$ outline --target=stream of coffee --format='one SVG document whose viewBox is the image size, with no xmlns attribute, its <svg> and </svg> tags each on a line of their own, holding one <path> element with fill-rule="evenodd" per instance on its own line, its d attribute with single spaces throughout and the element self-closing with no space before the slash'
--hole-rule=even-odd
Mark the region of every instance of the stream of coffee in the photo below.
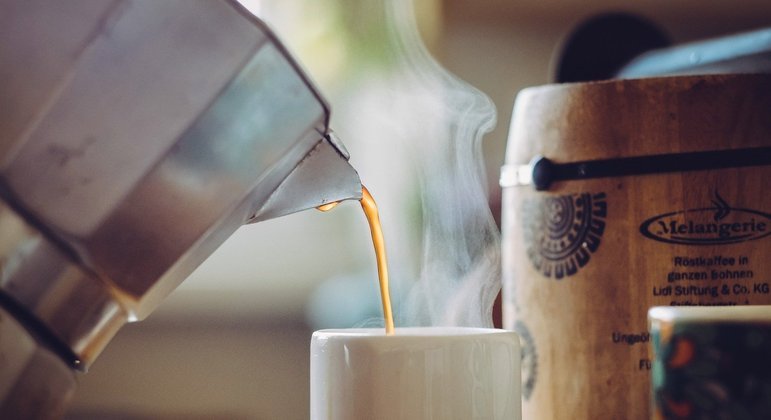
<svg viewBox="0 0 771 420">
<path fill-rule="evenodd" d="M 385 323 L 386 335 L 394 335 L 394 326 L 389 289 L 389 282 L 386 253 L 384 239 L 377 206 L 372 196 L 366 188 L 362 186 L 362 197 L 360 203 L 367 219 L 369 226 L 375 251 L 381 298 Z M 318 210 L 326 212 L 337 206 L 340 202 L 333 202 L 317 207 Z"/>
</svg>

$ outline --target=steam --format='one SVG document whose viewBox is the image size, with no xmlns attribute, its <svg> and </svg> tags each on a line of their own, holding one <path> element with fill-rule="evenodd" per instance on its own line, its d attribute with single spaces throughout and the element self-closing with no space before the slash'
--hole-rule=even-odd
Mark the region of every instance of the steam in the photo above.
<svg viewBox="0 0 771 420">
<path fill-rule="evenodd" d="M 492 305 L 500 288 L 500 242 L 499 233 L 488 207 L 481 144 L 483 135 L 495 126 L 495 108 L 488 97 L 448 72 L 433 59 L 426 49 L 418 33 L 412 0 L 385 1 L 390 41 L 395 50 L 398 76 L 404 88 L 395 94 L 405 96 L 402 100 L 411 101 L 417 112 L 401 124 L 406 124 L 412 140 L 399 146 L 408 148 L 414 161 L 421 191 L 423 234 L 419 277 L 411 287 L 406 297 L 395 305 L 398 325 L 432 325 L 491 326 Z"/>
</svg>

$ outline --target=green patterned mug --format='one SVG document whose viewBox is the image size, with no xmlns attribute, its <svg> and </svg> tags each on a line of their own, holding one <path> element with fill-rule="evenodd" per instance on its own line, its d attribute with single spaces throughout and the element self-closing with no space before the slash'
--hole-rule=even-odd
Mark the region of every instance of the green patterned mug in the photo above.
<svg viewBox="0 0 771 420">
<path fill-rule="evenodd" d="M 771 419 L 771 306 L 736 306 L 732 307 L 653 307 L 648 312 L 653 357 L 652 382 L 653 419 Z"/>
</svg>

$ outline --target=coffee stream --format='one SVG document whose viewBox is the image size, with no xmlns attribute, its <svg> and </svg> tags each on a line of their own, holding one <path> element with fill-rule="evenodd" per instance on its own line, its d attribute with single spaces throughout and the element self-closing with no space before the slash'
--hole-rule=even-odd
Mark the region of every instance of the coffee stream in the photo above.
<svg viewBox="0 0 771 420">
<path fill-rule="evenodd" d="M 370 229 L 376 256 L 381 298 L 385 323 L 386 335 L 394 335 L 394 325 L 390 299 L 388 271 L 386 253 L 383 233 L 376 204 L 372 196 L 366 188 L 362 186 L 362 197 L 360 203 L 367 219 Z M 328 211 L 337 206 L 340 202 L 333 202 L 317 207 L 317 209 L 324 212 Z"/>
</svg>

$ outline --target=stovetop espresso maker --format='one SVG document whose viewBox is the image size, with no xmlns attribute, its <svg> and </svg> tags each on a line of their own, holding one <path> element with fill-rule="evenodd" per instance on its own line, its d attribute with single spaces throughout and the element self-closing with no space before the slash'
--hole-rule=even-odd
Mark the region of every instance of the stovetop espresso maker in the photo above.
<svg viewBox="0 0 771 420">
<path fill-rule="evenodd" d="M 361 184 L 344 147 L 329 131 L 330 109 L 322 96 L 266 25 L 234 1 L 86 1 L 0 0 L 0 185 L 0 413 L 28 418 L 58 416 L 74 387 L 73 369 L 86 369 L 125 322 L 142 319 L 242 224 L 260 221 L 339 200 L 361 198 Z"/>
</svg>

